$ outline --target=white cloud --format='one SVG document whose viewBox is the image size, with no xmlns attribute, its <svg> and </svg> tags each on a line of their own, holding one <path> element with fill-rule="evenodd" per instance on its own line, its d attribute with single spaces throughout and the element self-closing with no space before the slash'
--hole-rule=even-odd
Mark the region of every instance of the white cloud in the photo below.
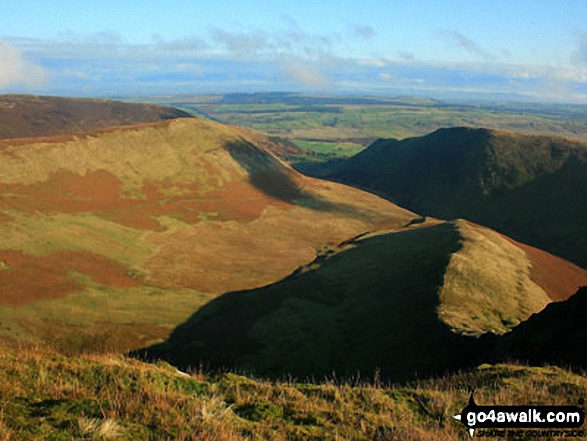
<svg viewBox="0 0 587 441">
<path fill-rule="evenodd" d="M 0 40 L 0 88 L 4 88 L 8 86 L 17 85 L 24 85 L 28 88 L 32 88 L 39 87 L 46 83 L 47 79 L 47 73 L 45 69 L 37 65 L 26 60 L 19 51 L 18 49 L 6 42 Z"/>
<path fill-rule="evenodd" d="M 362 66 L 381 67 L 385 67 L 389 64 L 386 60 L 382 59 L 358 59 L 356 63 L 357 65 Z"/>
<path fill-rule="evenodd" d="M 539 78 L 539 75 L 535 72 L 533 72 L 527 69 L 516 69 L 518 68 L 511 70 L 508 74 L 509 77 L 515 79 L 525 79 L 523 80 Z"/>
<path fill-rule="evenodd" d="M 371 26 L 367 25 L 354 25 L 352 28 L 354 35 L 358 36 L 362 38 L 367 39 L 373 38 L 376 34 L 375 30 Z"/>
<path fill-rule="evenodd" d="M 211 35 L 213 40 L 230 53 L 238 55 L 254 55 L 269 50 L 275 49 L 275 44 L 270 40 L 266 34 L 260 31 L 237 33 L 224 30 L 219 28 L 214 28 Z"/>
<path fill-rule="evenodd" d="M 86 84 L 99 93 L 126 92 L 142 87 L 139 91 L 168 90 L 246 91 L 271 90 L 353 91 L 367 93 L 377 90 L 389 93 L 452 91 L 481 91 L 515 96 L 528 95 L 564 100 L 578 100 L 575 96 L 587 87 L 587 32 L 578 35 L 574 64 L 566 68 L 497 62 L 495 55 L 504 58 L 500 52 L 490 53 L 477 43 L 456 31 L 443 31 L 439 34 L 454 48 L 476 55 L 466 62 L 446 60 L 442 62 L 424 61 L 412 53 L 396 48 L 388 59 L 381 53 L 370 51 L 356 51 L 353 45 L 371 33 L 367 28 L 351 25 L 341 32 L 306 33 L 291 17 L 283 16 L 283 29 L 233 28 L 213 28 L 199 34 L 170 40 L 155 36 L 148 42 L 137 44 L 126 42 L 116 32 L 83 35 L 71 33 L 49 40 L 8 36 L 0 45 L 0 87 L 16 85 L 9 90 L 31 88 L 50 78 L 51 86 L 43 91 L 77 93 Z M 37 60 L 52 69 L 46 71 L 29 60 Z"/>
<path fill-rule="evenodd" d="M 156 34 L 153 38 L 155 45 L 151 50 L 169 54 L 176 54 L 195 55 L 200 54 L 210 47 L 205 40 L 198 36 L 194 36 L 194 35 L 171 40 L 165 40 Z"/>
<path fill-rule="evenodd" d="M 183 71 L 193 73 L 197 75 L 202 76 L 206 73 L 205 72 L 204 68 L 200 65 L 195 63 L 180 63 L 175 65 L 175 68 L 181 71 Z"/>
<path fill-rule="evenodd" d="M 97 77 L 94 77 L 90 75 L 85 72 L 79 70 L 75 70 L 67 68 L 63 69 L 59 72 L 59 73 L 65 77 L 80 80 L 97 79 Z"/>
<path fill-rule="evenodd" d="M 317 69 L 308 65 L 300 60 L 289 60 L 284 67 L 284 73 L 291 79 L 300 85 L 318 89 L 326 89 L 330 87 L 330 84 L 326 76 Z"/>
<path fill-rule="evenodd" d="M 414 53 L 406 51 L 399 51 L 398 54 L 399 58 L 405 61 L 413 61 L 415 60 L 415 56 Z"/>
<path fill-rule="evenodd" d="M 496 57 L 492 54 L 484 49 L 477 43 L 459 32 L 454 30 L 452 31 L 442 31 L 439 33 L 449 39 L 452 43 L 470 53 L 481 57 L 487 60 L 495 60 Z"/>
</svg>

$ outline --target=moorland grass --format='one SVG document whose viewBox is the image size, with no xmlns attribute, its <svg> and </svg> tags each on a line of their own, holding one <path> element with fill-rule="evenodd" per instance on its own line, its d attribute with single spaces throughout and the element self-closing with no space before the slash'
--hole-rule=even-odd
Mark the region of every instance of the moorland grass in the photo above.
<svg viewBox="0 0 587 441">
<path fill-rule="evenodd" d="M 3 325 L 1 332 L 8 337 L 73 336 L 86 333 L 91 347 L 92 335 L 110 335 L 119 324 L 119 338 L 110 339 L 122 352 L 168 336 L 169 332 L 214 295 L 231 290 L 257 287 L 279 280 L 316 257 L 316 249 L 334 245 L 357 234 L 374 229 L 400 227 L 416 216 L 373 195 L 344 186 L 304 177 L 254 143 L 272 143 L 260 134 L 194 118 L 147 125 L 110 129 L 67 137 L 0 141 L 0 237 L 0 278 Z M 132 339 L 125 338 L 132 326 Z"/>
<path fill-rule="evenodd" d="M 10 348 L 3 345 L 0 349 L 0 440 L 88 439 L 153 440 L 306 440 L 462 440 L 469 439 L 464 427 L 451 416 L 461 411 L 468 399 L 470 388 L 475 388 L 476 403 L 505 405 L 540 404 L 576 405 L 587 392 L 586 376 L 555 367 L 534 368 L 518 365 L 487 365 L 463 373 L 401 385 L 370 383 L 360 381 L 342 382 L 326 378 L 316 383 L 256 379 L 228 373 L 211 377 L 199 371 L 189 376 L 164 363 L 147 364 L 115 355 L 89 355 L 65 356 L 48 348 L 34 347 Z"/>
</svg>

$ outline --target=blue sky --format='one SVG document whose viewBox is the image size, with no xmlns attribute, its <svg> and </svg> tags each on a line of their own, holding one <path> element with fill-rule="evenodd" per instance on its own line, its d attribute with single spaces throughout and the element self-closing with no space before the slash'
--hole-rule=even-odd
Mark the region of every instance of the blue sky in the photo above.
<svg viewBox="0 0 587 441">
<path fill-rule="evenodd" d="M 263 0 L 235 1 L 144 1 L 0 0 L 0 93 L 16 92 L 92 96 L 133 95 L 180 93 L 184 94 L 269 91 L 288 91 L 398 95 L 409 94 L 434 97 L 453 96 L 510 97 L 516 99 L 587 103 L 587 1 L 501 0 L 386 1 L 317 0 L 288 2 Z"/>
</svg>

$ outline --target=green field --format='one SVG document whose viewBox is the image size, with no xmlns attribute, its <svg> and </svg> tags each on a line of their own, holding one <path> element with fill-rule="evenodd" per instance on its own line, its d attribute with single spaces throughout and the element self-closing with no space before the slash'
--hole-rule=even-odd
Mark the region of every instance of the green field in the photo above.
<svg viewBox="0 0 587 441">
<path fill-rule="evenodd" d="M 349 142 L 338 142 L 316 141 L 311 141 L 296 139 L 294 142 L 298 147 L 306 153 L 307 157 L 306 159 L 310 161 L 313 159 L 317 161 L 321 161 L 336 158 L 350 157 L 364 149 L 363 145 Z"/>
<path fill-rule="evenodd" d="M 141 98 L 145 101 L 174 106 L 190 113 L 227 124 L 247 127 L 294 141 L 301 149 L 310 154 L 309 160 L 316 161 L 323 157 L 343 157 L 358 151 L 378 138 L 393 138 L 400 139 L 428 134 L 440 128 L 461 126 L 503 129 L 525 133 L 559 135 L 587 140 L 587 112 L 584 106 L 501 103 L 479 103 L 457 104 L 412 98 L 354 97 L 334 97 L 285 94 L 224 95 L 189 97 Z"/>
</svg>

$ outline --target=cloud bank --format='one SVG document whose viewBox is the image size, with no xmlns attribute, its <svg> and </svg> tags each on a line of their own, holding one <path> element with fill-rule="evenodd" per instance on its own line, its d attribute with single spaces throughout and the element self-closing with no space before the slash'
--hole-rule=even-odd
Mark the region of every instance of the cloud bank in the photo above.
<svg viewBox="0 0 587 441">
<path fill-rule="evenodd" d="M 43 87 L 44 92 L 68 95 L 136 95 L 166 93 L 215 93 L 269 91 L 317 92 L 400 95 L 408 94 L 435 97 L 451 94 L 456 97 L 465 94 L 491 95 L 503 98 L 587 102 L 587 32 L 580 34 L 572 63 L 565 67 L 517 65 L 499 51 L 494 54 L 456 30 L 436 32 L 433 44 L 439 37 L 453 48 L 471 55 L 469 61 L 456 62 L 428 60 L 400 46 L 385 47 L 380 51 L 360 49 L 371 47 L 378 37 L 376 30 L 368 25 L 348 24 L 339 32 L 309 33 L 290 17 L 284 16 L 282 29 L 259 29 L 237 26 L 227 29 L 215 27 L 197 34 L 171 39 L 155 35 L 149 41 L 138 44 L 125 42 L 119 34 L 110 32 L 89 35 L 63 34 L 54 39 L 8 38 L 0 43 L 0 88 L 28 88 Z"/>
<path fill-rule="evenodd" d="M 44 68 L 28 61 L 23 57 L 19 50 L 7 42 L 0 40 L 0 88 L 5 88 L 9 86 L 22 85 L 30 89 L 39 87 L 45 84 L 47 80 L 47 73 Z"/>
</svg>

